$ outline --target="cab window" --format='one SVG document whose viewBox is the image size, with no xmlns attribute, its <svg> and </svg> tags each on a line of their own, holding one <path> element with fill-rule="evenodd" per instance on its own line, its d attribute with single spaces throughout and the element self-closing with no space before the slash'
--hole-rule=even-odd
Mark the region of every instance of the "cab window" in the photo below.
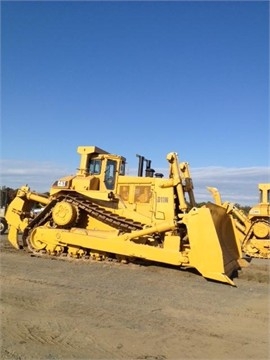
<svg viewBox="0 0 270 360">
<path fill-rule="evenodd" d="M 101 160 L 93 159 L 91 161 L 90 159 L 89 168 L 89 174 L 92 175 L 96 175 L 100 174 L 101 170 Z"/>
<path fill-rule="evenodd" d="M 106 188 L 110 190 L 114 189 L 115 183 L 116 165 L 117 165 L 116 161 L 110 160 L 108 160 L 105 172 L 105 178 L 104 180 Z"/>
<path fill-rule="evenodd" d="M 123 162 L 121 162 L 120 168 L 119 175 L 125 175 L 125 163 Z"/>
</svg>

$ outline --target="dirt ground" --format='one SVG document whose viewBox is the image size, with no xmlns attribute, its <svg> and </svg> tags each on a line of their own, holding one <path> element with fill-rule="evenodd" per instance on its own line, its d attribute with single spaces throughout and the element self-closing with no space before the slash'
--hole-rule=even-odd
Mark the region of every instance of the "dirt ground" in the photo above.
<svg viewBox="0 0 270 360">
<path fill-rule="evenodd" d="M 257 359 L 270 359 L 269 324 L 270 295 L 269 288 L 269 260 L 252 260 L 249 267 L 242 269 L 234 280 L 237 287 L 209 281 L 196 273 L 157 265 L 143 266 L 131 264 L 55 260 L 33 257 L 26 251 L 12 249 L 7 241 L 6 236 L 2 236 L 0 245 L 1 267 L 1 359 L 62 359 L 144 359 L 151 360 L 180 359 Z"/>
</svg>

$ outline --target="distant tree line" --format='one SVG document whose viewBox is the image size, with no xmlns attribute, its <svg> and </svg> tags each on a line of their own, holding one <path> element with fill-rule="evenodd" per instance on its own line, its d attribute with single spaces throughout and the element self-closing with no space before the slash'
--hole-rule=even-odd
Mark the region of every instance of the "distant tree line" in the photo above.
<svg viewBox="0 0 270 360">
<path fill-rule="evenodd" d="M 1 208 L 6 206 L 7 205 L 15 198 L 17 191 L 17 189 L 10 188 L 5 186 L 1 186 L 0 189 L 0 206 Z"/>
</svg>

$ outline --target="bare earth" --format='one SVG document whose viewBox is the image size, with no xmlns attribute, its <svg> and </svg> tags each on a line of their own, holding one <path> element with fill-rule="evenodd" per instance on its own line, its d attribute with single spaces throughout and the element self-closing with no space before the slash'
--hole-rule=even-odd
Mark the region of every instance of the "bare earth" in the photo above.
<svg viewBox="0 0 270 360">
<path fill-rule="evenodd" d="M 132 264 L 107 263 L 88 261 L 53 260 L 31 256 L 27 251 L 19 251 L 11 248 L 4 235 L 0 243 L 1 275 L 1 359 L 62 359 L 145 359 L 149 360 L 180 359 L 270 359 L 269 324 L 269 260 L 252 260 L 249 267 L 242 269 L 235 280 L 237 287 L 209 281 L 194 272 L 180 270 L 169 267 L 155 265 L 143 266 Z"/>
</svg>

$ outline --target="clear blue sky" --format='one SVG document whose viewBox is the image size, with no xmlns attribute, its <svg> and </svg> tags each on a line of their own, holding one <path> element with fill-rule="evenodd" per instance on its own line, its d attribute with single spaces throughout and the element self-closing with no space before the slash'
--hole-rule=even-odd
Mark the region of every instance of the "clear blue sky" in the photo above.
<svg viewBox="0 0 270 360">
<path fill-rule="evenodd" d="M 188 161 L 198 183 L 205 177 L 208 185 L 221 187 L 229 195 L 236 196 L 245 183 L 250 186 L 237 201 L 243 203 L 246 196 L 257 195 L 257 182 L 269 182 L 269 1 L 180 1 L 164 2 L 146 1 L 76 2 L 68 1 L 21 2 L 1 1 L 2 40 L 1 44 L 2 58 L 1 185 L 19 186 L 32 179 L 37 190 L 47 190 L 58 170 L 65 175 L 76 171 L 79 161 L 76 151 L 78 145 L 96 145 L 110 152 L 121 154 L 127 158 L 131 169 L 137 166 L 136 153 L 151 159 L 153 168 L 167 167 L 166 154 L 171 151 L 177 151 L 181 160 Z M 240 177 L 229 183 L 235 173 Z M 37 179 L 39 168 L 41 177 Z"/>
</svg>

